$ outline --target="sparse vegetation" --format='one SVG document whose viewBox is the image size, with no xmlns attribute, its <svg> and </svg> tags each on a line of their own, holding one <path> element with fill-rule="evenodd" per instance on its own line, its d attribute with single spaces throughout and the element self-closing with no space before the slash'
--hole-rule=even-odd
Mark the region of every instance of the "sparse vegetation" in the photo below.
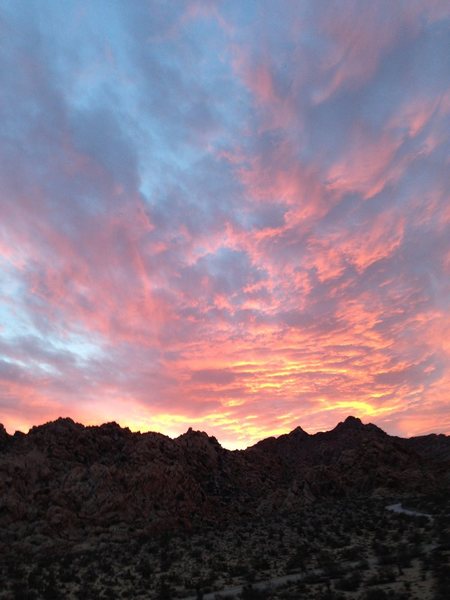
<svg viewBox="0 0 450 600">
<path fill-rule="evenodd" d="M 3 554 L 0 560 L 1 598 L 37 599 L 70 598 L 152 598 L 166 600 L 173 598 L 203 598 L 208 592 L 225 590 L 242 585 L 241 599 L 290 598 L 332 599 L 353 598 L 360 600 L 415 598 L 429 597 L 438 600 L 450 598 L 449 553 L 442 545 L 448 538 L 448 521 L 443 518 L 438 522 L 385 511 L 386 501 L 361 499 L 342 502 L 322 501 L 295 513 L 282 512 L 263 522 L 256 518 L 238 523 L 220 531 L 213 527 L 149 537 L 138 530 L 129 530 L 125 539 L 121 531 L 99 530 L 87 540 L 66 541 L 56 540 L 56 547 L 34 552 Z M 273 580 L 273 586 L 262 589 L 259 582 Z"/>
<path fill-rule="evenodd" d="M 26 437 L 5 436 L 0 461 L 0 600 L 69 599 L 210 599 L 215 595 L 223 597 L 326 600 L 387 598 L 394 600 L 421 598 L 440 600 L 450 598 L 449 567 L 450 533 L 444 462 L 430 463 L 435 438 L 400 441 L 392 438 L 377 428 L 350 417 L 330 432 L 309 435 L 299 429 L 275 440 L 266 440 L 245 451 L 227 451 L 205 433 L 190 431 L 174 440 L 158 434 L 136 434 L 111 423 L 98 427 L 85 427 L 66 418 L 35 428 Z M 439 438 L 439 448 L 448 445 L 446 438 Z"/>
</svg>

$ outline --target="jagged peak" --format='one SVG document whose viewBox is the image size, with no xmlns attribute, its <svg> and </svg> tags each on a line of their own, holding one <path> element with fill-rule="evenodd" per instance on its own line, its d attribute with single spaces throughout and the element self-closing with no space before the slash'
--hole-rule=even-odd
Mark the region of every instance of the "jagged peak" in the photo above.
<svg viewBox="0 0 450 600">
<path fill-rule="evenodd" d="M 11 436 L 8 433 L 5 428 L 3 424 L 0 423 L 0 443 L 2 446 L 8 442 Z"/>
<path fill-rule="evenodd" d="M 298 426 L 290 432 L 279 436 L 271 436 L 259 441 L 248 448 L 259 448 L 257 449 L 266 448 L 270 448 L 275 447 L 281 443 L 288 442 L 286 443 L 298 442 L 304 440 L 311 437 L 302 427 Z"/>
<path fill-rule="evenodd" d="M 209 436 L 205 431 L 195 430 L 190 426 L 187 431 L 176 438 L 177 440 L 202 439 L 210 442 L 217 445 L 220 445 L 217 439 L 213 436 Z"/>
<path fill-rule="evenodd" d="M 363 423 L 360 418 L 350 415 L 342 422 L 337 423 L 339 424 L 331 431 L 375 431 L 382 434 L 387 435 L 384 431 L 377 426 L 371 423 Z"/>
<path fill-rule="evenodd" d="M 425 434 L 417 436 L 411 436 L 410 438 L 406 438 L 406 439 L 419 440 L 434 440 L 438 439 L 441 440 L 450 439 L 450 436 L 443 433 L 428 433 L 430 434 Z"/>
<path fill-rule="evenodd" d="M 204 431 L 199 430 L 195 430 L 191 427 L 189 427 L 187 431 L 183 434 L 182 434 L 178 437 L 198 437 L 209 438 L 209 435 Z"/>
<path fill-rule="evenodd" d="M 74 420 L 72 418 L 68 417 L 58 417 L 57 419 L 52 422 L 54 423 L 71 425 L 75 425 L 76 424 Z"/>
<path fill-rule="evenodd" d="M 297 426 L 296 428 L 291 431 L 288 435 L 291 437 L 309 437 L 310 434 L 304 430 L 301 426 Z"/>
<path fill-rule="evenodd" d="M 47 422 L 41 425 L 35 426 L 30 429 L 29 433 L 34 434 L 39 432 L 48 430 L 52 431 L 71 430 L 77 430 L 85 428 L 80 424 L 75 422 L 72 418 L 68 417 L 59 417 L 52 421 Z"/>
<path fill-rule="evenodd" d="M 338 423 L 334 429 L 337 430 L 346 429 L 359 430 L 364 428 L 365 426 L 360 418 L 349 415 L 345 420 Z"/>
<path fill-rule="evenodd" d="M 350 415 L 345 419 L 344 424 L 346 424 L 349 426 L 363 426 L 363 424 L 360 418 Z"/>
<path fill-rule="evenodd" d="M 105 423 L 104 423 L 97 427 L 101 430 L 103 431 L 131 433 L 131 430 L 127 427 L 121 427 L 117 422 L 113 421 Z M 93 426 L 96 427 L 98 426 Z"/>
</svg>

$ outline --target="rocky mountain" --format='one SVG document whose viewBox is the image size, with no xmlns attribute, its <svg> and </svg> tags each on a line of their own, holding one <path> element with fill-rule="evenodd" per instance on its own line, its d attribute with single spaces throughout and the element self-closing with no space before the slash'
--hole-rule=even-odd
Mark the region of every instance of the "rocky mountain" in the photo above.
<svg viewBox="0 0 450 600">
<path fill-rule="evenodd" d="M 96 427 L 86 427 L 66 418 L 32 428 L 28 434 L 9 435 L 0 425 L 0 547 L 19 539 L 32 546 L 44 535 L 73 539 L 84 536 L 87 530 L 108 530 L 128 523 L 148 533 L 177 528 L 196 528 L 230 520 L 268 515 L 274 511 L 295 510 L 318 499 L 354 497 L 368 495 L 400 497 L 404 494 L 421 494 L 449 484 L 448 454 L 449 438 L 445 436 L 429 436 L 407 440 L 390 436 L 374 425 L 362 423 L 359 419 L 350 416 L 331 431 L 310 435 L 298 427 L 288 434 L 266 439 L 241 452 L 223 449 L 215 438 L 191 429 L 175 439 L 156 433 L 135 433 L 112 422 Z"/>
<path fill-rule="evenodd" d="M 366 494 L 420 493 L 436 486 L 440 462 L 438 455 L 430 462 L 429 452 L 425 453 L 422 446 L 411 444 L 409 440 L 389 436 L 383 430 L 372 424 L 364 424 L 357 418 L 350 416 L 330 431 L 309 435 L 299 428 L 286 435 L 261 441 L 247 451 L 251 453 L 279 456 L 288 476 L 307 482 L 310 489 L 315 497 L 330 496 L 346 496 L 358 494 Z"/>
<path fill-rule="evenodd" d="M 431 434 L 410 438 L 402 441 L 406 447 L 413 449 L 425 458 L 442 462 L 450 462 L 450 437 L 443 434 Z"/>
</svg>

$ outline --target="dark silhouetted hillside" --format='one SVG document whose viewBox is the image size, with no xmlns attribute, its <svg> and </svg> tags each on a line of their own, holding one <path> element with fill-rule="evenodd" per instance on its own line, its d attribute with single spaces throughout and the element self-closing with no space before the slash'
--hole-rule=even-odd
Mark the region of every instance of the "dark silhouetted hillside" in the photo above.
<svg viewBox="0 0 450 600">
<path fill-rule="evenodd" d="M 0 426 L 0 525 L 4 531 L 13 531 L 25 539 L 42 532 L 75 535 L 86 528 L 132 522 L 148 530 L 196 527 L 221 521 L 269 513 L 275 510 L 291 510 L 321 498 L 331 497 L 341 498 L 362 495 L 394 495 L 426 493 L 446 483 L 442 475 L 448 459 L 449 438 L 443 435 L 404 439 L 390 436 L 374 425 L 366 424 L 350 416 L 331 431 L 310 435 L 298 427 L 288 434 L 264 440 L 242 452 L 223 449 L 215 438 L 192 429 L 175 439 L 156 433 L 135 433 L 114 423 L 93 427 L 86 427 L 67 418 L 32 428 L 28 434 L 9 435 Z"/>
</svg>

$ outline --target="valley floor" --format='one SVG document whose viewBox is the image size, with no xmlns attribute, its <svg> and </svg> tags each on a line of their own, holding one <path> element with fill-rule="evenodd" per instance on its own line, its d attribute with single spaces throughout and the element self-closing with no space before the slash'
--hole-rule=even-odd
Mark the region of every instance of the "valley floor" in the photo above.
<svg viewBox="0 0 450 600">
<path fill-rule="evenodd" d="M 320 503 L 295 513 L 285 513 L 222 527 L 209 527 L 176 535 L 150 536 L 142 529 L 117 525 L 107 529 L 97 528 L 85 533 L 84 539 L 69 540 L 52 535 L 26 539 L 9 531 L 9 551 L 0 556 L 0 599 L 111 599 L 122 598 L 159 599 L 184 598 L 210 600 L 217 598 L 329 599 L 348 598 L 369 600 L 410 599 L 448 600 L 450 596 L 449 518 L 445 516 L 431 518 L 386 510 L 387 501 L 361 500 Z"/>
</svg>

